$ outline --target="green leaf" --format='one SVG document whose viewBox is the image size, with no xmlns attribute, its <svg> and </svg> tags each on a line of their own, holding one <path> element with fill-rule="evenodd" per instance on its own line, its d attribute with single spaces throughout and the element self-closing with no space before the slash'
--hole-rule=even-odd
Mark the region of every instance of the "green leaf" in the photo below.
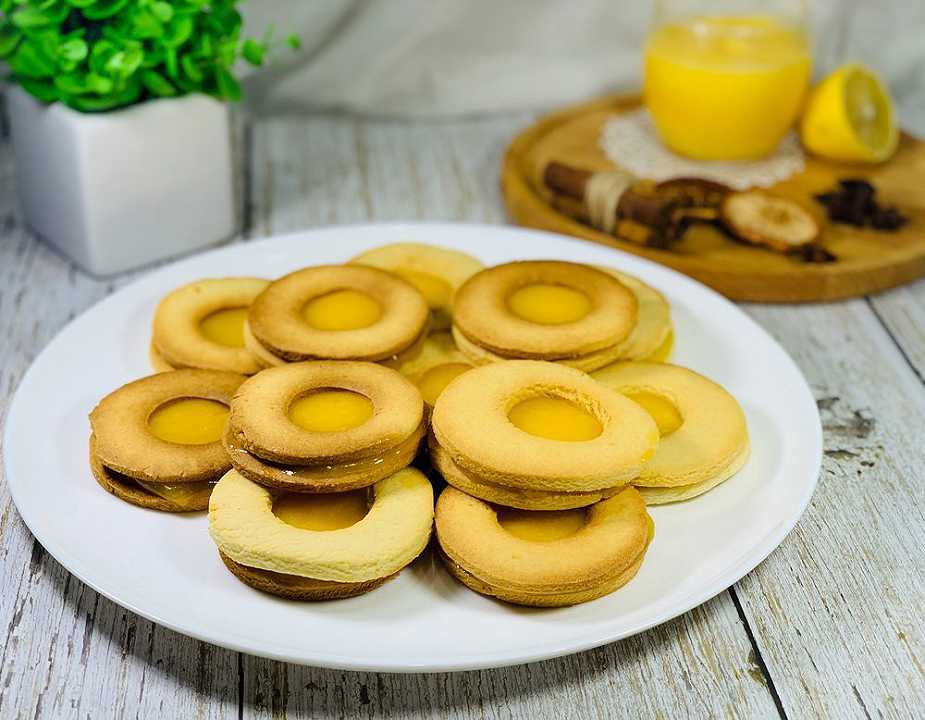
<svg viewBox="0 0 925 720">
<path fill-rule="evenodd" d="M 266 47 L 262 44 L 253 39 L 248 38 L 245 42 L 242 47 L 241 53 L 245 60 L 255 66 L 259 66 L 263 64 L 264 59 L 266 52 Z"/>
<path fill-rule="evenodd" d="M 51 78 L 56 74 L 57 66 L 53 59 L 43 52 L 39 43 L 26 41 L 20 44 L 14 54 L 8 59 L 8 63 L 14 75 L 27 78 Z"/>
<path fill-rule="evenodd" d="M 141 79 L 144 86 L 151 93 L 159 97 L 171 97 L 177 95 L 177 90 L 169 81 L 160 74 L 150 70 L 146 70 L 141 75 Z"/>
<path fill-rule="evenodd" d="M 294 34 L 287 35 L 286 41 L 290 48 L 294 50 L 299 50 L 301 47 L 301 40 L 299 36 Z"/>
<path fill-rule="evenodd" d="M 37 7 L 26 7 L 13 13 L 12 18 L 13 25 L 22 29 L 28 29 L 48 26 L 61 23 L 67 15 L 68 11 L 67 7 L 62 5 L 60 8 L 54 8 L 44 9 Z"/>
<path fill-rule="evenodd" d="M 174 10 L 170 3 L 161 1 L 152 3 L 150 10 L 153 15 L 159 20 L 164 23 L 167 23 L 171 21 L 174 15 Z"/>
<path fill-rule="evenodd" d="M 22 32 L 11 25 L 0 26 L 0 58 L 8 58 L 16 49 L 23 36 Z"/>
<path fill-rule="evenodd" d="M 58 93 L 54 86 L 48 81 L 43 81 L 26 78 L 18 78 L 19 83 L 24 90 L 39 100 L 44 103 L 52 103 L 59 99 Z"/>
<path fill-rule="evenodd" d="M 91 5 L 89 5 L 82 10 L 85 17 L 91 20 L 102 20 L 112 17 L 125 8 L 130 0 L 97 0 Z"/>
<path fill-rule="evenodd" d="M 216 68 L 216 80 L 218 97 L 222 99 L 234 101 L 240 100 L 241 96 L 241 88 L 239 83 L 233 75 L 226 69 L 222 67 Z"/>
<path fill-rule="evenodd" d="M 59 59 L 77 63 L 83 60 L 88 56 L 89 52 L 86 41 L 81 38 L 72 38 L 60 44 L 57 49 L 57 55 Z"/>
</svg>

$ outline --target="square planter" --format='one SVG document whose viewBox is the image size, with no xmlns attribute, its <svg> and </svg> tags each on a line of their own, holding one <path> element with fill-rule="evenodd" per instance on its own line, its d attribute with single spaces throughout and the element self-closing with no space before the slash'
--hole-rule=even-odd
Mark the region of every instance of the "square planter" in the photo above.
<svg viewBox="0 0 925 720">
<path fill-rule="evenodd" d="M 114 112 L 94 114 L 79 113 L 59 103 L 45 106 L 14 85 L 7 94 L 20 199 L 26 223 L 42 238 L 93 275 L 109 275 L 214 244 L 232 236 L 236 227 L 228 105 L 207 96 L 195 94 L 173 99 L 157 99 Z"/>
</svg>

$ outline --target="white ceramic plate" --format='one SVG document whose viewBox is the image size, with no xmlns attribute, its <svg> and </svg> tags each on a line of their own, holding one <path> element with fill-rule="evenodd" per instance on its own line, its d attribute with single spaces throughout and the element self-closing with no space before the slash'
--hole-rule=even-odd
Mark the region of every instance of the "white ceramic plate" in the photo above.
<svg viewBox="0 0 925 720">
<path fill-rule="evenodd" d="M 486 668 L 543 659 L 598 646 L 642 631 L 691 609 L 728 587 L 761 562 L 792 529 L 811 497 L 821 464 L 821 426 L 812 394 L 792 360 L 765 331 L 718 294 L 676 272 L 623 253 L 557 235 L 496 226 L 437 224 L 389 224 L 329 228 L 228 247 L 187 259 L 153 273 L 99 303 L 65 328 L 34 362 L 18 389 L 7 418 L 3 445 L 8 484 L 21 516 L 40 543 L 71 573 L 120 605 L 181 633 L 233 649 L 287 661 L 338 668 L 389 671 L 430 671 Z M 528 610 L 485 599 L 457 583 L 427 556 L 382 588 L 356 599 L 312 604 L 289 602 L 259 593 L 241 584 L 224 568 L 209 537 L 205 514 L 173 515 L 139 509 L 100 490 L 87 465 L 88 414 L 99 398 L 127 381 L 150 373 L 147 357 L 150 323 L 157 300 L 176 286 L 202 277 L 242 274 L 273 277 L 306 265 L 340 262 L 371 246 L 410 239 L 463 249 L 491 264 L 522 258 L 553 258 L 613 265 L 637 275 L 664 292 L 672 304 L 677 333 L 675 361 L 719 381 L 739 399 L 747 415 L 753 446 L 752 458 L 737 476 L 699 499 L 651 510 L 658 533 L 636 578 L 614 594 L 580 606 L 551 610 Z"/>
</svg>

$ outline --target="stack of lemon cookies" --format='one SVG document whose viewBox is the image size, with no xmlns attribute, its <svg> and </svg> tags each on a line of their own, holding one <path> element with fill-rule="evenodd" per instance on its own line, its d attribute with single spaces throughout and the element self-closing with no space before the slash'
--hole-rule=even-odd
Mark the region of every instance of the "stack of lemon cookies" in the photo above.
<svg viewBox="0 0 925 720">
<path fill-rule="evenodd" d="M 157 374 L 129 384 L 105 397 L 91 415 L 91 469 L 101 485 L 127 502 L 171 513 L 209 509 L 209 532 L 227 569 L 247 585 L 283 597 L 305 600 L 345 598 L 364 593 L 386 582 L 426 549 L 435 523 L 438 552 L 450 574 L 479 593 L 518 604 L 555 607 L 590 600 L 618 589 L 637 574 L 655 531 L 647 506 L 693 498 L 734 475 L 749 457 L 748 433 L 740 406 L 723 388 L 690 370 L 665 364 L 675 336 L 667 299 L 650 285 L 615 269 L 555 261 L 521 261 L 488 268 L 464 252 L 414 243 L 398 243 L 368 250 L 344 264 L 302 268 L 274 281 L 248 277 L 205 279 L 182 286 L 164 298 L 155 312 L 150 357 Z M 435 507 L 431 482 L 411 464 L 422 455 L 447 483 Z"/>
<path fill-rule="evenodd" d="M 620 359 L 666 359 L 670 351 L 672 334 L 669 306 L 662 295 L 637 279 L 609 269 L 558 261 L 519 261 L 489 268 L 473 276 L 460 288 L 455 302 L 453 336 L 460 350 L 476 365 L 510 359 L 532 359 L 552 361 L 589 372 Z"/>
<path fill-rule="evenodd" d="M 476 368 L 453 381 L 439 397 L 434 408 L 430 444 L 431 459 L 449 485 L 438 500 L 435 523 L 442 556 L 450 572 L 473 590 L 521 604 L 547 606 L 574 604 L 611 592 L 633 577 L 652 537 L 653 526 L 638 491 L 629 486 L 656 449 L 659 435 L 655 422 L 642 407 L 573 368 L 543 361 L 505 361 Z"/>
</svg>

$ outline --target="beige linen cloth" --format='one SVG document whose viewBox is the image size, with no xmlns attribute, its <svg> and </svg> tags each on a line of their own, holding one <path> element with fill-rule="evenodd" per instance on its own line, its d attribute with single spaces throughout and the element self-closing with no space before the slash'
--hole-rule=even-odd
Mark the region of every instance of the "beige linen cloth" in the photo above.
<svg viewBox="0 0 925 720">
<path fill-rule="evenodd" d="M 274 65 L 247 78 L 250 105 L 260 113 L 324 108 L 379 115 L 414 116 L 450 116 L 520 109 L 541 109 L 578 101 L 606 92 L 639 87 L 641 50 L 653 3 L 639 0 L 248 0 L 241 5 L 249 31 L 257 35 L 268 23 L 276 26 L 278 34 L 299 33 L 303 47 L 296 55 L 280 51 Z M 816 74 L 853 59 L 868 63 L 885 76 L 896 94 L 906 123 L 925 133 L 925 47 L 925 1 L 921 0 L 811 0 Z"/>
</svg>

